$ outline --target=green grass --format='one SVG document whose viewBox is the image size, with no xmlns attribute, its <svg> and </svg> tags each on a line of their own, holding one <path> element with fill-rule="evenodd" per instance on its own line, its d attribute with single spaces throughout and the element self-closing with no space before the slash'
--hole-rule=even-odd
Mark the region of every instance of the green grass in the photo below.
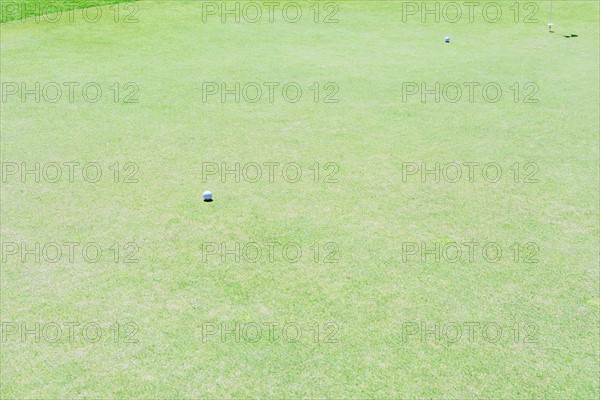
<svg viewBox="0 0 600 400">
<path fill-rule="evenodd" d="M 539 2 L 538 24 L 512 23 L 512 15 L 493 25 L 478 17 L 475 23 L 402 23 L 400 2 L 339 2 L 338 24 L 314 24 L 309 16 L 296 23 L 221 24 L 216 17 L 202 24 L 199 1 L 141 1 L 136 23 L 123 24 L 106 17 L 94 24 L 84 22 L 36 23 L 35 19 L 1 24 L 0 62 L 2 83 L 97 82 L 105 90 L 98 104 L 81 100 L 47 103 L 10 97 L 0 105 L 2 163 L 99 162 L 104 173 L 100 182 L 33 182 L 10 178 L 0 189 L 2 243 L 96 242 L 104 246 L 137 242 L 139 263 L 86 262 L 81 258 L 53 263 L 9 256 L 1 269 L 1 319 L 3 323 L 96 322 L 106 329 L 98 343 L 63 339 L 56 343 L 9 336 L 1 346 L 1 398 L 554 398 L 598 398 L 599 126 L 598 3 L 585 1 L 554 2 L 555 34 L 546 29 L 547 2 Z M 292 185 L 281 179 L 251 183 L 202 179 L 202 162 L 260 162 L 299 163 L 307 177 L 314 162 L 339 164 L 336 184 L 314 183 L 310 177 Z M 465 322 L 498 323 L 506 332 L 517 323 L 537 325 L 536 342 L 490 341 L 401 340 L 405 323 Z M 402 181 L 402 162 L 453 162 L 497 162 L 505 173 L 499 183 Z M 402 84 L 410 82 L 496 82 L 507 92 L 500 102 L 420 103 L 418 96 L 402 102 Z M 299 242 L 305 254 L 298 263 L 202 260 L 202 242 Z M 203 104 L 200 83 L 209 82 L 297 82 L 307 92 L 300 101 L 218 102 L 218 96 Z M 469 241 L 500 243 L 505 252 L 499 263 L 402 260 L 402 242 L 446 243 Z M 305 331 L 300 343 L 202 340 L 202 323 L 299 323 Z M 339 86 L 338 103 L 313 103 L 309 86 L 333 81 Z M 509 88 L 515 82 L 537 84 L 539 103 L 513 103 Z M 513 183 L 509 167 L 516 162 L 538 164 L 537 183 Z M 116 322 L 137 324 L 136 343 L 113 343 L 108 326 Z M 538 263 L 514 262 L 510 248 L 514 242 L 539 244 Z M 311 244 L 338 243 L 338 263 L 313 263 Z M 114 183 L 110 165 L 139 164 L 138 183 Z M 336 323 L 338 343 L 314 343 L 308 326 Z M 112 102 L 114 82 L 138 84 L 137 103 Z M 215 203 L 202 203 L 203 190 L 215 192 Z"/>
<path fill-rule="evenodd" d="M 54 13 L 59 12 L 68 15 L 75 10 L 91 7 L 100 7 L 117 3 L 132 2 L 132 0 L 2 0 L 0 3 L 0 23 L 24 19 L 35 16 L 41 16 L 38 18 L 43 19 L 43 15 L 47 13 Z M 47 16 L 51 20 L 56 17 Z"/>
</svg>

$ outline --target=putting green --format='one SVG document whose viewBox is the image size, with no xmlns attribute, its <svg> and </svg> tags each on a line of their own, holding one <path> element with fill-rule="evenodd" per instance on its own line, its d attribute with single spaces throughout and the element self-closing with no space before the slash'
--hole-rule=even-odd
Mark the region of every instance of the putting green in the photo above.
<svg viewBox="0 0 600 400">
<path fill-rule="evenodd" d="M 296 24 L 275 13 L 273 22 L 220 22 L 220 14 L 207 15 L 201 1 L 138 1 L 134 23 L 114 18 L 110 8 L 94 24 L 77 13 L 74 22 L 14 21 L 0 25 L 2 201 L 2 310 L 1 389 L 2 398 L 229 398 L 252 397 L 275 398 L 598 398 L 599 81 L 598 2 L 585 1 L 554 2 L 555 34 L 547 33 L 548 2 L 521 2 L 517 24 L 508 3 L 501 2 L 504 18 L 493 24 L 478 14 L 473 21 L 420 23 L 420 14 L 403 17 L 402 1 L 338 2 L 315 17 L 313 4 L 301 2 L 302 16 Z M 521 22 L 531 12 L 526 3 L 537 4 L 536 23 Z M 213 191 L 215 202 L 201 202 L 204 190 Z M 421 171 L 440 165 L 438 175 Z M 477 169 L 471 180 L 466 165 Z"/>
</svg>

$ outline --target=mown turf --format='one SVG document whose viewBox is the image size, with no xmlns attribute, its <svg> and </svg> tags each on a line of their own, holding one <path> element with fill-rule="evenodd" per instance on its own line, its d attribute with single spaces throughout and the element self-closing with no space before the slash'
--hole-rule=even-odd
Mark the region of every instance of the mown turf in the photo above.
<svg viewBox="0 0 600 400">
<path fill-rule="evenodd" d="M 39 102 L 11 97 L 1 104 L 1 162 L 99 162 L 106 178 L 93 185 L 82 180 L 37 183 L 12 178 L 2 185 L 2 242 L 57 242 L 138 243 L 138 263 L 63 261 L 55 264 L 10 256 L 1 266 L 2 321 L 28 324 L 58 322 L 136 323 L 138 343 L 114 343 L 110 334 L 97 343 L 64 340 L 54 343 L 9 335 L 1 348 L 1 397 L 6 398 L 537 398 L 598 398 L 599 110 L 598 3 L 585 1 L 554 2 L 555 34 L 546 32 L 547 2 L 539 2 L 538 24 L 513 23 L 511 17 L 493 25 L 478 17 L 475 23 L 402 23 L 400 2 L 339 2 L 338 24 L 316 24 L 308 17 L 299 22 L 221 23 L 216 17 L 203 24 L 199 1 L 142 1 L 136 23 L 124 25 L 105 18 L 97 23 L 58 23 L 12 22 L 1 25 L 1 82 L 98 82 L 106 93 L 99 102 Z M 296 103 L 263 100 L 257 103 L 202 101 L 201 82 L 297 82 L 306 90 L 315 83 L 337 83 L 339 103 L 315 103 L 306 95 Z M 262 181 L 254 183 L 202 179 L 202 163 L 298 162 L 306 175 L 314 162 L 338 164 L 337 183 Z M 497 82 L 508 93 L 500 102 L 420 102 L 418 97 L 402 101 L 404 82 Z M 505 172 L 500 183 L 402 180 L 402 162 L 455 162 L 497 162 Z M 403 242 L 445 243 L 471 241 L 500 243 L 505 251 L 500 262 L 403 261 Z M 297 264 L 282 261 L 254 263 L 202 258 L 202 242 L 300 243 L 305 255 Z M 297 323 L 305 329 L 301 342 L 269 341 L 202 340 L 203 323 Z M 407 323 L 497 323 L 506 335 L 498 341 L 401 338 Z M 514 183 L 510 168 L 515 162 L 538 164 L 537 183 Z M 139 164 L 138 183 L 115 184 L 109 165 Z M 515 83 L 536 83 L 538 103 L 513 102 L 509 88 Z M 311 245 L 337 243 L 339 263 L 313 263 Z M 539 245 L 538 263 L 515 262 L 509 247 L 514 243 Z M 138 84 L 137 103 L 112 102 L 114 82 Z M 315 342 L 308 327 L 331 322 L 338 326 L 337 343 Z M 516 324 L 538 327 L 533 341 L 505 337 Z M 214 203 L 203 203 L 199 195 L 207 188 L 215 193 Z"/>
</svg>

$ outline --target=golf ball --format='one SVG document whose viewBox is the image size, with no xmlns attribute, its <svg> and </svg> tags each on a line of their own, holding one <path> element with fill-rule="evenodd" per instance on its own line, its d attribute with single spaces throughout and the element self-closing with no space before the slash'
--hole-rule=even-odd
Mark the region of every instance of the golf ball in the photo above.
<svg viewBox="0 0 600 400">
<path fill-rule="evenodd" d="M 212 192 L 208 191 L 204 191 L 203 194 L 204 201 L 212 201 Z"/>
<path fill-rule="evenodd" d="M 445 41 L 446 43 L 450 43 L 450 37 L 445 37 Z"/>
</svg>

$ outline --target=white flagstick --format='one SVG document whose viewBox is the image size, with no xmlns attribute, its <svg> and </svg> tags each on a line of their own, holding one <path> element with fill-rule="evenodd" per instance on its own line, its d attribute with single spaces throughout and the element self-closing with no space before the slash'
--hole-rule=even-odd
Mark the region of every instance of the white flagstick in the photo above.
<svg viewBox="0 0 600 400">
<path fill-rule="evenodd" d="M 550 0 L 550 19 L 548 25 L 549 28 L 549 32 L 552 32 L 553 25 L 552 20 L 553 2 L 553 0 Z"/>
</svg>

